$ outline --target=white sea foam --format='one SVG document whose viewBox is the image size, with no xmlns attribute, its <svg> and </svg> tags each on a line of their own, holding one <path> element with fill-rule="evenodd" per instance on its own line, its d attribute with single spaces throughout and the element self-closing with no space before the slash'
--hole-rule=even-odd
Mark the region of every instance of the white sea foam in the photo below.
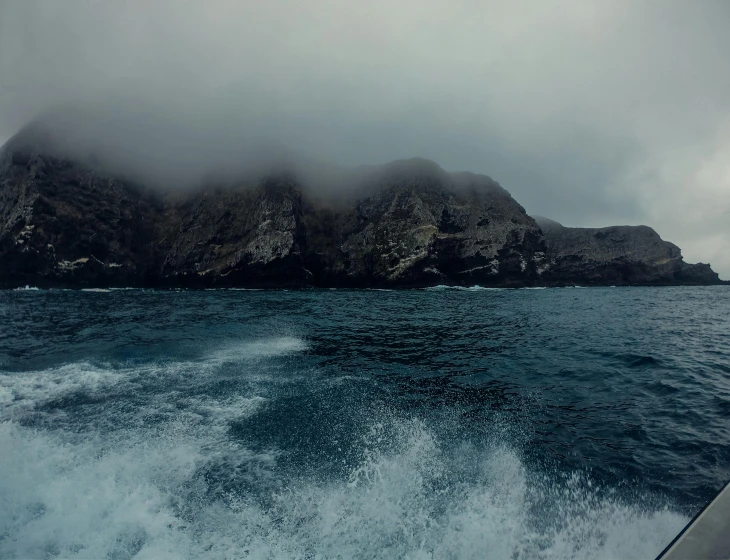
<svg viewBox="0 0 730 560">
<path fill-rule="evenodd" d="M 156 442 L 151 446 L 134 439 L 117 451 L 103 453 L 101 442 L 69 443 L 64 434 L 42 433 L 4 421 L 0 426 L 0 474 L 0 501 L 4 504 L 0 516 L 0 556 L 11 558 L 86 558 L 131 557 L 137 552 L 145 552 L 141 557 L 180 557 L 172 539 L 186 540 L 186 533 L 180 530 L 184 522 L 171 511 L 175 489 L 189 480 L 200 457 L 195 446 L 187 442 Z"/>
<path fill-rule="evenodd" d="M 148 383 L 159 380 L 161 384 L 174 380 L 178 381 L 198 379 L 204 384 L 208 376 L 222 366 L 229 363 L 248 362 L 288 355 L 306 350 L 307 344 L 303 339 L 289 336 L 226 343 L 197 360 L 156 362 L 139 365 L 114 367 L 109 364 L 98 364 L 82 361 L 41 370 L 22 372 L 0 371 L 0 419 L 13 419 L 18 414 L 55 399 L 81 392 L 90 396 L 107 394 L 112 390 L 128 391 L 143 382 Z M 261 380 L 263 370 L 259 367 L 247 372 L 250 378 Z"/>
<path fill-rule="evenodd" d="M 307 349 L 307 342 L 300 338 L 291 336 L 281 336 L 283 337 L 264 338 L 257 340 L 238 341 L 228 343 L 214 350 L 209 357 L 211 360 L 228 362 L 232 361 L 249 360 L 279 356 L 283 356 L 303 351 Z"/>
<path fill-rule="evenodd" d="M 196 415 L 199 422 L 205 424 L 207 430 L 210 426 L 226 427 L 228 421 L 251 416 L 265 404 L 267 399 L 261 396 L 250 396 L 235 395 L 231 397 L 218 399 L 195 397 L 186 397 L 183 401 L 185 413 L 189 415 Z"/>
<path fill-rule="evenodd" d="M 81 390 L 95 392 L 116 382 L 118 374 L 113 369 L 96 366 L 87 362 L 79 362 L 39 371 L 21 372 L 0 372 L 0 403 L 4 404 L 0 418 L 9 418 L 19 410 L 31 408 L 39 403 Z"/>
<path fill-rule="evenodd" d="M 385 413 L 375 414 L 362 441 L 360 459 L 342 476 L 324 478 L 277 469 L 277 462 L 287 449 L 252 449 L 230 435 L 231 422 L 255 417 L 277 395 L 254 383 L 246 394 L 178 394 L 181 383 L 209 383 L 231 362 L 242 362 L 242 375 L 266 377 L 265 360 L 307 350 L 306 341 L 295 336 L 227 343 L 199 359 L 122 368 L 81 362 L 34 372 L 0 374 L 0 557 L 17 558 L 303 558 L 509 559 L 518 558 L 653 558 L 687 520 L 682 516 L 665 510 L 653 510 L 602 497 L 581 476 L 565 479 L 556 474 L 532 472 L 507 442 L 453 449 L 451 443 L 443 441 L 422 421 Z M 128 394 L 142 381 L 166 386 L 164 392 L 136 396 L 134 407 L 120 406 L 113 400 L 96 411 L 102 416 L 78 430 L 48 417 L 44 429 L 29 427 L 21 421 L 43 402 L 77 392 L 105 395 L 118 391 Z"/>
<path fill-rule="evenodd" d="M 80 443 L 61 432 L 41 432 L 9 422 L 0 423 L 0 499 L 4 506 L 0 514 L 0 557 L 129 558 L 362 558 L 381 557 L 414 559 L 485 558 L 652 558 L 687 520 L 668 511 L 651 512 L 594 496 L 590 488 L 570 479 L 562 488 L 543 491 L 513 451 L 501 446 L 455 458 L 442 451 L 439 441 L 420 422 L 397 420 L 397 436 L 389 451 L 379 451 L 376 444 L 345 480 L 322 482 L 301 478 L 286 478 L 264 506 L 245 491 L 221 497 L 206 495 L 205 466 L 233 451 L 201 431 L 178 430 L 153 436 L 140 430 L 117 435 L 112 446 L 100 436 Z M 252 482 L 270 476 L 276 458 L 237 448 L 234 461 L 223 462 L 223 466 L 259 465 Z M 474 472 L 469 476 L 454 475 L 468 460 Z M 373 443 L 383 436 L 378 424 L 373 425 Z M 534 518 L 533 510 L 555 519 Z"/>
<path fill-rule="evenodd" d="M 471 287 L 457 286 L 438 285 L 431 287 L 425 288 L 425 290 L 432 291 L 452 290 L 461 291 L 500 291 L 505 290 L 508 288 L 485 287 L 476 285 Z"/>
</svg>

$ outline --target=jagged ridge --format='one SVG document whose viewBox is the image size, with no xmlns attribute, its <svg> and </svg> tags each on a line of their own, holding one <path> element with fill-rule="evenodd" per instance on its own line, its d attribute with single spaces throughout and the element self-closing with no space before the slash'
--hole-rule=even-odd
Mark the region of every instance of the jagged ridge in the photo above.
<svg viewBox="0 0 730 560">
<path fill-rule="evenodd" d="M 0 152 L 0 287 L 31 285 L 42 287 L 143 286 L 247 286 L 251 287 L 358 286 L 425 286 L 439 284 L 502 286 L 621 283 L 718 283 L 717 275 L 706 265 L 685 265 L 677 247 L 661 240 L 654 231 L 643 226 L 581 230 L 543 223 L 543 230 L 507 192 L 489 177 L 466 173 L 447 173 L 433 162 L 418 159 L 401 161 L 337 175 L 343 189 L 321 189 L 295 172 L 279 172 L 191 192 L 159 192 L 107 174 L 88 163 L 68 160 L 39 145 L 14 139 Z"/>
</svg>

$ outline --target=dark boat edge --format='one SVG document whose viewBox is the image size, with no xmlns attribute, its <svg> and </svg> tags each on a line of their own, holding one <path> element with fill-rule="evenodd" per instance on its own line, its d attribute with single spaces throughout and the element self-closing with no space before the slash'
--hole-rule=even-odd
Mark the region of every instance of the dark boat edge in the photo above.
<svg viewBox="0 0 730 560">
<path fill-rule="evenodd" d="M 692 519 L 662 551 L 655 560 L 686 560 L 730 558 L 730 531 L 721 532 L 717 529 L 730 529 L 730 517 L 722 514 L 730 511 L 730 481 L 728 481 L 718 492 Z"/>
</svg>

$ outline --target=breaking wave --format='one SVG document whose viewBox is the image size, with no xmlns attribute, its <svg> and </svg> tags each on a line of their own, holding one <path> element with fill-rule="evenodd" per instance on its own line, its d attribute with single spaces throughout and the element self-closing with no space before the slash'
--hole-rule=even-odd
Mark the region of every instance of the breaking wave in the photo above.
<svg viewBox="0 0 730 560">
<path fill-rule="evenodd" d="M 382 557 L 405 558 L 652 558 L 687 521 L 670 511 L 646 511 L 600 495 L 580 476 L 561 481 L 533 475 L 507 446 L 484 450 L 464 449 L 459 456 L 445 452 L 439 440 L 418 422 L 400 421 L 391 451 L 380 450 L 378 425 L 373 426 L 373 440 L 364 460 L 352 468 L 345 480 L 320 481 L 291 475 L 285 477 L 276 472 L 277 452 L 256 452 L 221 440 L 185 425 L 170 425 L 154 436 L 143 431 L 123 431 L 111 443 L 101 437 L 80 441 L 65 432 L 40 432 L 9 421 L 0 424 L 0 445 L 5 451 L 0 458 L 0 494 L 4 507 L 0 517 L 0 554 L 11 557 L 113 558 L 361 558 Z M 223 488 L 211 474 L 222 469 Z M 225 406 L 215 416 L 230 414 Z"/>
<path fill-rule="evenodd" d="M 414 559 L 483 558 L 652 558 L 686 522 L 684 516 L 600 489 L 582 474 L 564 475 L 530 466 L 507 437 L 478 442 L 445 438 L 425 419 L 366 403 L 337 409 L 335 415 L 357 417 L 362 428 L 351 434 L 357 453 L 325 460 L 346 462 L 340 470 L 322 471 L 288 459 L 293 449 L 238 436 L 232 426 L 257 426 L 263 413 L 282 398 L 292 398 L 292 392 L 281 387 L 290 379 L 281 362 L 307 350 L 308 342 L 295 336 L 227 343 L 197 359 L 132 365 L 77 363 L 27 373 L 0 373 L 0 504 L 0 557 L 57 558 L 360 558 L 385 557 Z M 315 390 L 287 403 L 299 407 L 332 404 Z M 210 390 L 223 379 L 244 380 L 236 392 Z"/>
<path fill-rule="evenodd" d="M 500 291 L 509 289 L 507 288 L 485 287 L 476 285 L 471 287 L 457 286 L 441 285 L 437 285 L 432 287 L 424 288 L 424 290 L 429 291 L 441 291 L 445 290 L 468 291 L 474 292 L 479 291 Z"/>
</svg>

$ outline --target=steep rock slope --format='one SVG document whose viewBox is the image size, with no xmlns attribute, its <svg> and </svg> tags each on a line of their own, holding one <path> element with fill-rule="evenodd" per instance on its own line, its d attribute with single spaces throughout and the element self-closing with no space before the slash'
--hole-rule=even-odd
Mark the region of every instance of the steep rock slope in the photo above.
<svg viewBox="0 0 730 560">
<path fill-rule="evenodd" d="M 679 249 L 646 227 L 589 229 L 564 228 L 555 222 L 541 220 L 541 227 L 498 183 L 483 175 L 446 172 L 430 160 L 414 159 L 330 174 L 329 185 L 322 184 L 324 175 L 281 170 L 249 176 L 239 181 L 191 191 L 148 189 L 105 171 L 91 158 L 68 158 L 41 136 L 23 131 L 0 150 L 0 288 L 34 285 L 45 287 L 160 286 L 324 287 L 425 286 L 440 284 L 498 286 L 637 283 L 718 283 L 717 275 L 706 265 L 684 264 Z"/>
<path fill-rule="evenodd" d="M 679 247 L 662 239 L 652 228 L 645 226 L 614 226 L 602 228 L 569 228 L 549 219 L 537 216 L 536 220 L 542 231 L 550 264 L 544 275 L 545 281 L 558 283 L 599 284 L 712 284 L 720 282 L 717 274 L 706 264 L 688 264 L 684 262 Z"/>
<path fill-rule="evenodd" d="M 430 160 L 415 159 L 394 162 L 371 170 L 361 178 L 357 191 L 359 195 L 348 210 L 311 210 L 305 220 L 308 226 L 309 266 L 321 283 L 362 285 L 375 284 L 410 285 L 455 284 L 512 285 L 538 281 L 537 268 L 543 253 L 537 226 L 520 205 L 498 184 L 486 176 L 447 173 Z"/>
<path fill-rule="evenodd" d="M 232 286 L 286 285 L 301 286 L 415 286 L 449 283 L 519 284 L 537 281 L 535 260 L 542 256 L 537 225 L 503 188 L 484 176 L 447 174 L 433 162 L 408 159 L 353 175 L 348 179 L 359 184 L 342 190 L 352 193 L 346 197 L 319 198 L 317 185 L 301 184 L 295 174 L 271 175 L 253 184 L 206 191 L 177 204 L 168 204 L 180 222 L 167 231 L 160 248 L 166 252 L 161 270 L 161 282 L 168 284 Z"/>
<path fill-rule="evenodd" d="M 539 282 L 538 270 L 544 253 L 537 225 L 502 187 L 487 177 L 468 174 L 449 174 L 426 159 L 401 161 L 353 173 L 345 179 L 357 184 L 341 190 L 350 194 L 320 198 L 317 184 L 302 184 L 295 174 L 276 174 L 238 184 L 186 193 L 156 193 L 102 173 L 89 166 L 42 153 L 33 147 L 16 143 L 6 147 L 0 156 L 0 220 L 0 284 L 5 287 L 21 285 L 68 286 L 146 285 L 151 286 L 418 286 L 442 283 L 458 284 L 519 285 Z"/>
<path fill-rule="evenodd" d="M 242 286 L 306 286 L 311 276 L 304 266 L 304 253 L 306 249 L 306 235 L 302 222 L 302 194 L 293 180 L 285 177 L 271 177 L 254 186 L 239 186 L 235 188 L 206 190 L 179 201 L 167 200 L 167 211 L 174 217 L 167 220 L 163 237 L 160 241 L 160 282 L 167 285 L 205 286 L 209 285 Z"/>
<path fill-rule="evenodd" d="M 151 285 L 155 280 L 155 255 L 152 249 L 156 237 L 155 224 L 162 207 L 158 197 L 141 188 L 96 172 L 87 167 L 40 153 L 25 145 L 10 145 L 0 153 L 0 287 L 13 287 L 27 284 L 49 286 Z"/>
</svg>

